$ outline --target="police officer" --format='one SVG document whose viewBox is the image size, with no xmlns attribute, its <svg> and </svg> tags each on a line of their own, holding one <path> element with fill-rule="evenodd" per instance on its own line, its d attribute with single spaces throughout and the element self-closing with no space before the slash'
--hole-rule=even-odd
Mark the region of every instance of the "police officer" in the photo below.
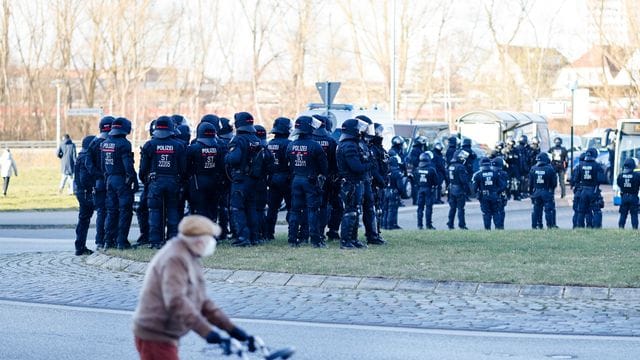
<svg viewBox="0 0 640 360">
<path fill-rule="evenodd" d="M 190 142 L 191 136 L 191 131 L 185 119 L 182 115 L 176 114 L 170 117 L 174 124 L 174 133 L 173 137 L 182 143 L 185 151 Z M 178 205 L 179 220 L 181 220 L 185 213 L 186 204 L 189 200 L 189 192 L 187 180 L 186 176 L 181 178 L 181 182 L 179 186 L 179 196 L 178 200 L 179 206 Z"/>
<path fill-rule="evenodd" d="M 89 147 L 86 162 L 87 169 L 93 178 L 94 182 L 93 195 L 94 209 L 96 213 L 96 232 L 95 241 L 97 249 L 103 248 L 105 243 L 105 230 L 106 208 L 106 184 L 101 161 L 101 144 L 106 139 L 111 128 L 111 124 L 115 118 L 111 116 L 104 116 L 99 123 L 99 133 L 90 144 Z"/>
<path fill-rule="evenodd" d="M 448 138 L 447 148 L 445 154 L 445 158 L 447 166 L 447 168 L 452 161 L 454 153 L 458 150 L 457 148 L 458 140 L 457 136 L 453 135 Z"/>
<path fill-rule="evenodd" d="M 183 181 L 182 177 L 186 175 L 186 150 L 183 143 L 174 138 L 174 123 L 168 116 L 161 116 L 156 121 L 152 139 L 145 143 L 141 152 L 140 177 L 149 186 L 148 199 L 150 235 L 150 242 L 149 247 L 153 249 L 159 249 L 166 239 L 170 239 L 177 234 L 179 220 L 181 216 L 179 208 L 179 197 L 178 190 L 180 185 Z M 166 238 L 164 229 L 165 219 L 166 217 Z"/>
<path fill-rule="evenodd" d="M 632 229 L 638 229 L 638 205 L 639 201 L 638 194 L 640 187 L 640 173 L 634 171 L 636 167 L 636 161 L 632 158 L 628 158 L 624 161 L 622 173 L 618 175 L 616 182 L 621 192 L 621 201 L 619 210 L 620 214 L 618 225 L 622 230 L 625 226 L 627 214 L 630 214 Z"/>
<path fill-rule="evenodd" d="M 232 180 L 230 200 L 231 214 L 231 220 L 234 224 L 233 228 L 237 232 L 237 236 L 231 245 L 243 247 L 252 245 L 250 236 L 257 234 L 256 196 L 255 189 L 258 179 L 263 171 L 262 167 L 259 163 L 260 157 L 258 156 L 261 151 L 265 150 L 256 135 L 253 116 L 247 112 L 239 112 L 234 115 L 234 123 L 236 130 L 236 134 L 230 142 L 228 154 L 225 159 L 225 163 L 229 168 Z"/>
<path fill-rule="evenodd" d="M 418 229 L 423 229 L 423 217 L 425 220 L 426 229 L 435 229 L 432 223 L 432 212 L 436 194 L 436 188 L 438 184 L 438 175 L 436 170 L 432 163 L 430 152 L 423 152 L 420 156 L 417 171 L 418 194 L 417 203 L 417 225 Z"/>
<path fill-rule="evenodd" d="M 531 139 L 530 148 L 530 167 L 532 167 L 537 163 L 537 159 L 538 153 L 539 155 L 541 151 L 540 146 L 540 142 L 538 138 L 539 137 L 534 137 Z"/>
<path fill-rule="evenodd" d="M 554 196 L 555 187 L 557 186 L 557 177 L 554 169 L 550 162 L 549 157 L 547 153 L 539 153 L 536 159 L 538 163 L 532 167 L 528 175 L 529 191 L 531 194 L 531 200 L 533 205 L 532 220 L 532 229 L 543 229 L 542 216 L 543 207 L 544 211 L 547 228 L 557 228 L 556 223 L 556 214 Z"/>
<path fill-rule="evenodd" d="M 515 145 L 516 143 L 513 138 L 508 138 L 506 146 L 503 151 L 504 156 L 507 166 L 507 170 L 509 174 L 509 194 L 514 200 L 519 201 L 521 200 L 520 187 L 522 172 L 522 163 L 520 153 L 518 149 Z"/>
<path fill-rule="evenodd" d="M 484 228 L 490 231 L 492 219 L 496 229 L 500 229 L 503 224 L 500 220 L 501 215 L 500 213 L 502 200 L 500 195 L 506 188 L 506 183 L 499 173 L 497 169 L 492 168 L 491 161 L 487 156 L 480 159 L 480 168 L 473 176 L 473 185 L 477 193 L 483 218 Z"/>
<path fill-rule="evenodd" d="M 447 225 L 449 229 L 454 229 L 454 220 L 457 211 L 458 214 L 458 225 L 460 229 L 467 229 L 465 219 L 465 204 L 467 196 L 470 192 L 469 186 L 470 182 L 468 173 L 464 164 L 468 158 L 469 154 L 464 150 L 458 150 L 454 154 L 448 167 L 449 189 L 449 196 L 448 200 L 450 209 L 449 209 Z"/>
<path fill-rule="evenodd" d="M 78 155 L 74 169 L 74 192 L 79 204 L 78 221 L 76 228 L 75 251 L 75 256 L 88 255 L 94 253 L 86 247 L 86 239 L 92 215 L 94 211 L 93 194 L 93 190 L 95 183 L 94 179 L 87 166 L 87 159 L 89 156 L 89 146 L 96 136 L 86 136 L 82 142 L 82 148 Z"/>
<path fill-rule="evenodd" d="M 468 174 L 470 180 L 472 177 L 474 172 L 473 171 L 473 167 L 474 163 L 477 158 L 477 156 L 471 147 L 472 143 L 470 138 L 464 138 L 462 142 L 461 149 L 467 152 L 469 155 L 467 159 L 464 164 Z"/>
<path fill-rule="evenodd" d="M 149 245 L 149 219 L 148 196 L 148 184 L 145 183 L 146 179 L 141 179 L 143 186 L 140 196 L 139 203 L 136 212 L 140 233 L 140 235 L 137 242 L 132 246 L 136 248 Z M 149 123 L 149 136 L 152 137 L 155 126 L 155 119 Z M 142 147 L 140 147 L 140 151 L 142 151 Z"/>
<path fill-rule="evenodd" d="M 447 177 L 446 161 L 442 153 L 443 147 L 439 142 L 434 144 L 433 149 L 433 157 L 432 162 L 436 170 L 438 177 L 438 184 L 436 187 L 436 191 L 434 204 L 443 204 L 445 203 L 441 200 L 442 196 L 442 185 L 445 181 Z"/>
<path fill-rule="evenodd" d="M 260 153 L 263 168 L 262 173 L 257 179 L 255 191 L 256 191 L 256 220 L 257 224 L 256 233 L 252 235 L 252 242 L 259 244 L 266 242 L 267 236 L 266 210 L 268 199 L 268 183 L 272 174 L 270 172 L 274 165 L 274 157 L 267 147 L 267 130 L 261 125 L 255 125 L 256 134 L 264 151 Z"/>
<path fill-rule="evenodd" d="M 214 125 L 208 122 L 201 122 L 197 128 L 197 136 L 194 143 L 188 146 L 186 152 L 186 168 L 188 180 L 188 186 L 191 214 L 197 214 L 205 216 L 214 221 L 217 217 L 218 202 L 221 179 L 224 175 L 224 163 L 225 149 L 220 147 L 216 136 L 217 129 Z"/>
<path fill-rule="evenodd" d="M 504 156 L 503 154 L 503 150 L 505 146 L 505 143 L 502 141 L 498 141 L 491 152 L 489 156 L 490 159 L 492 160 L 496 158 L 496 157 L 500 157 Z"/>
<path fill-rule="evenodd" d="M 594 148 L 589 148 L 585 153 L 584 161 L 581 161 L 573 174 L 573 183 L 578 185 L 580 189 L 579 201 L 577 215 L 577 227 L 583 227 L 588 213 L 590 213 L 592 217 L 591 227 L 596 228 L 601 228 L 602 224 L 602 214 L 601 210 L 604 205 L 604 202 L 600 192 L 599 185 L 606 182 L 606 177 L 604 171 L 600 165 L 595 161 L 599 152 Z"/>
<path fill-rule="evenodd" d="M 369 164 L 369 168 L 363 180 L 363 200 L 362 205 L 363 213 L 362 217 L 364 226 L 367 243 L 373 245 L 384 245 L 386 242 L 382 237 L 378 231 L 377 222 L 377 217 L 374 209 L 375 205 L 375 197 L 372 182 L 378 171 L 378 166 L 377 161 L 367 143 L 375 136 L 374 124 L 371 119 L 364 115 L 359 115 L 355 118 L 364 122 L 368 125 L 361 128 L 360 139 L 359 145 L 364 153 L 368 154 L 366 160 Z"/>
<path fill-rule="evenodd" d="M 417 178 L 417 171 L 419 164 L 419 158 L 422 153 L 426 150 L 427 139 L 423 136 L 417 136 L 414 140 L 412 147 L 409 153 L 406 157 L 405 162 L 407 169 L 408 174 L 410 174 L 412 178 L 412 202 L 414 205 L 417 204 L 417 193 L 419 185 Z"/>
<path fill-rule="evenodd" d="M 375 165 L 371 172 L 372 178 L 372 189 L 374 197 L 374 204 L 376 217 L 377 231 L 378 235 L 382 234 L 380 230 L 383 212 L 384 190 L 386 186 L 388 173 L 389 172 L 388 161 L 389 156 L 382 144 L 384 127 L 378 123 L 374 123 L 374 136 L 369 140 L 369 145 Z"/>
<path fill-rule="evenodd" d="M 112 123 L 108 138 L 101 145 L 101 162 L 105 175 L 107 188 L 106 201 L 107 215 L 105 221 L 105 249 L 116 246 L 120 250 L 128 249 L 132 246 L 127 239 L 133 214 L 132 210 L 134 193 L 138 190 L 138 179 L 134 167 L 134 162 L 131 144 L 125 137 L 131 132 L 131 123 L 127 118 L 117 117 Z M 112 239 L 116 239 L 115 244 L 111 243 Z"/>
<path fill-rule="evenodd" d="M 300 116 L 295 122 L 295 129 L 299 137 L 288 145 L 287 156 L 290 166 L 292 177 L 291 189 L 292 193 L 292 206 L 289 223 L 288 243 L 293 247 L 299 246 L 300 242 L 298 235 L 303 209 L 306 208 L 309 230 L 312 246 L 318 248 L 327 247 L 323 239 L 319 221 L 319 211 L 321 203 L 321 191 L 328 173 L 327 157 L 320 144 L 312 139 L 313 130 L 320 127 L 321 121 L 308 116 Z"/>
<path fill-rule="evenodd" d="M 360 132 L 363 127 L 365 131 L 368 125 L 365 121 L 354 119 L 348 119 L 343 122 L 341 126 L 341 134 L 336 152 L 337 163 L 339 174 L 342 180 L 341 193 L 341 197 L 344 204 L 344 213 L 340 228 L 340 248 L 349 250 L 357 248 L 362 248 L 366 246 L 358 240 L 358 224 L 359 210 L 362 206 L 363 190 L 363 182 L 368 173 L 370 167 L 369 160 L 369 153 L 364 151 L 360 144 Z"/>
<path fill-rule="evenodd" d="M 218 224 L 222 230 L 220 237 L 220 239 L 226 239 L 229 235 L 236 237 L 232 227 L 230 228 L 230 204 L 229 206 L 230 199 L 231 179 L 225 165 L 225 175 L 222 179 L 218 210 Z M 225 148 L 225 152 L 228 152 L 229 144 L 234 135 L 234 131 L 229 119 L 224 117 L 219 117 L 220 125 L 218 135 L 219 145 Z"/>
<path fill-rule="evenodd" d="M 403 186 L 402 181 L 403 173 L 398 163 L 398 158 L 392 155 L 394 150 L 389 151 L 389 171 L 388 182 L 385 191 L 385 195 L 383 205 L 383 215 L 382 228 L 389 230 L 402 229 L 398 224 L 398 209 L 400 205 L 400 192 L 403 191 Z"/>
<path fill-rule="evenodd" d="M 562 144 L 562 139 L 557 136 L 554 140 L 554 146 L 549 149 L 549 153 L 551 158 L 551 163 L 555 170 L 558 178 L 558 183 L 560 187 L 561 193 L 561 198 L 564 198 L 566 194 L 565 183 L 565 175 L 567 167 L 567 159 L 568 153 L 566 148 Z"/>
<path fill-rule="evenodd" d="M 337 168 L 336 153 L 337 143 L 327 130 L 328 125 L 330 121 L 328 117 L 321 115 L 313 115 L 313 117 L 321 122 L 320 128 L 314 130 L 312 138 L 320 144 L 327 157 L 328 165 L 328 175 L 322 190 L 322 198 L 319 216 L 321 236 L 325 238 L 324 231 L 325 227 L 328 227 L 327 237 L 332 240 L 339 239 L 339 235 L 338 231 L 343 211 L 343 205 L 339 198 L 340 190 L 340 185 Z"/>
<path fill-rule="evenodd" d="M 499 199 L 497 206 L 497 211 L 493 218 L 494 218 L 495 229 L 504 229 L 504 223 L 506 214 L 505 212 L 505 208 L 507 204 L 508 198 L 507 192 L 508 186 L 509 175 L 504 169 L 505 164 L 504 160 L 500 155 L 491 160 L 491 166 L 493 170 L 495 170 L 501 182 L 504 186 L 500 192 L 498 193 Z"/>
<path fill-rule="evenodd" d="M 535 161 L 535 158 L 532 158 L 532 152 L 531 148 L 528 143 L 528 137 L 524 134 L 519 137 L 518 142 L 516 149 L 518 152 L 520 160 L 520 164 L 521 176 L 519 179 L 519 186 L 518 191 L 520 198 L 524 198 L 528 196 L 529 185 L 528 182 L 528 177 L 530 170 L 532 161 Z"/>
<path fill-rule="evenodd" d="M 397 158 L 397 161 L 401 171 L 404 172 L 406 171 L 406 167 L 404 163 L 404 160 L 407 155 L 406 152 L 406 143 L 402 136 L 397 135 L 392 138 L 391 143 L 392 145 L 389 151 L 394 150 Z"/>
<path fill-rule="evenodd" d="M 267 143 L 267 147 L 273 157 L 273 164 L 270 171 L 271 175 L 269 183 L 269 188 L 267 204 L 268 208 L 266 220 L 266 236 L 267 240 L 273 240 L 278 214 L 282 202 L 284 199 L 288 219 L 291 206 L 291 188 L 289 164 L 286 156 L 288 145 L 292 142 L 288 139 L 291 129 L 291 123 L 290 119 L 283 117 L 278 117 L 274 122 L 271 132 L 275 137 Z"/>
<path fill-rule="evenodd" d="M 574 195 L 572 207 L 573 212 L 572 221 L 573 229 L 580 227 L 585 227 L 585 222 L 587 227 L 592 227 L 592 214 L 590 211 L 586 213 L 584 219 L 582 219 L 580 226 L 578 226 L 578 211 L 580 202 L 581 190 L 580 184 L 576 181 L 575 174 L 577 170 L 579 163 L 584 161 L 586 155 L 586 151 L 579 154 L 579 162 L 575 164 L 571 172 L 572 176 L 570 180 L 570 185 L 573 190 Z"/>
</svg>

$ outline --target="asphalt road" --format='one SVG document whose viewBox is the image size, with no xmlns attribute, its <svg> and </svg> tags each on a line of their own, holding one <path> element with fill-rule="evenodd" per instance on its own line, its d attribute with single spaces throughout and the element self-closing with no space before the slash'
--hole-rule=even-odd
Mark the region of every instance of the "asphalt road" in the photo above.
<svg viewBox="0 0 640 360">
<path fill-rule="evenodd" d="M 640 352 L 640 338 L 625 337 L 568 336 L 452 331 L 404 328 L 321 324 L 315 323 L 237 319 L 239 324 L 259 334 L 274 348 L 295 344 L 297 352 L 294 359 L 471 359 L 477 360 L 488 359 L 635 359 Z M 20 359 L 134 359 L 136 355 L 130 331 L 131 312 L 99 309 L 0 301 L 0 323 L 5 324 L 0 329 L 0 352 L 5 360 Z M 223 358 L 216 349 L 207 349 L 202 340 L 193 333 L 181 341 L 180 356 L 184 359 L 208 359 Z"/>
</svg>

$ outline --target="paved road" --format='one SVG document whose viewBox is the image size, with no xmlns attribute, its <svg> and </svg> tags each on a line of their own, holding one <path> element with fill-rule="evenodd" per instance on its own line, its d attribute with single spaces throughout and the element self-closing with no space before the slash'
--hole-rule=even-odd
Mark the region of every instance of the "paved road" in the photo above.
<svg viewBox="0 0 640 360">
<path fill-rule="evenodd" d="M 471 359 L 551 359 L 555 358 L 602 359 L 634 359 L 640 352 L 640 339 L 625 337 L 557 336 L 523 334 L 489 333 L 426 330 L 407 328 L 374 327 L 279 321 L 262 321 L 239 319 L 239 324 L 263 336 L 272 347 L 294 344 L 297 351 L 295 359 Z M 0 322 L 11 325 L 0 327 L 0 351 L 5 359 L 134 359 L 136 355 L 130 332 L 131 311 L 121 311 L 0 301 Z M 202 340 L 192 333 L 181 341 L 180 356 L 184 359 L 214 359 L 219 352 L 214 349 L 203 352 L 205 348 Z"/>
</svg>

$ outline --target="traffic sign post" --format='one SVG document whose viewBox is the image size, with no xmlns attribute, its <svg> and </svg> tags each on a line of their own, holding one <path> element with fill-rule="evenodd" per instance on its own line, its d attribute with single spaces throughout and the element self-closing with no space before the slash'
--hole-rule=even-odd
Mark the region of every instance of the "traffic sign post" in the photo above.
<svg viewBox="0 0 640 360">
<path fill-rule="evenodd" d="M 102 117 L 103 115 L 103 109 L 101 108 L 71 108 L 67 110 L 67 116 L 97 116 Z"/>
<path fill-rule="evenodd" d="M 327 112 L 329 111 L 341 84 L 340 82 L 317 82 L 316 87 L 320 95 L 323 102 L 327 108 Z"/>
</svg>

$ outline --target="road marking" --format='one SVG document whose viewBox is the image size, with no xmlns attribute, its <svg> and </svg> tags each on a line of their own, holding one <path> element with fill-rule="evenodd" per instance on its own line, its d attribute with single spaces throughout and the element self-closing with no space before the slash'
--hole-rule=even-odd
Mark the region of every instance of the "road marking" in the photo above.
<svg viewBox="0 0 640 360">
<path fill-rule="evenodd" d="M 581 340 L 618 341 L 640 343 L 640 337 L 626 336 L 575 335 L 555 334 L 540 334 L 505 332 L 491 332 L 437 329 L 430 329 L 403 327 L 346 324 L 334 323 L 321 323 L 301 321 L 274 320 L 243 318 L 233 318 L 234 321 L 247 324 L 258 324 L 302 327 L 323 328 L 372 331 L 404 333 L 435 335 L 478 337 L 510 338 L 550 339 Z M 31 307 L 50 309 L 85 312 L 132 316 L 134 311 L 130 310 L 123 310 L 42 303 L 5 300 L 0 299 L 0 305 Z"/>
</svg>

